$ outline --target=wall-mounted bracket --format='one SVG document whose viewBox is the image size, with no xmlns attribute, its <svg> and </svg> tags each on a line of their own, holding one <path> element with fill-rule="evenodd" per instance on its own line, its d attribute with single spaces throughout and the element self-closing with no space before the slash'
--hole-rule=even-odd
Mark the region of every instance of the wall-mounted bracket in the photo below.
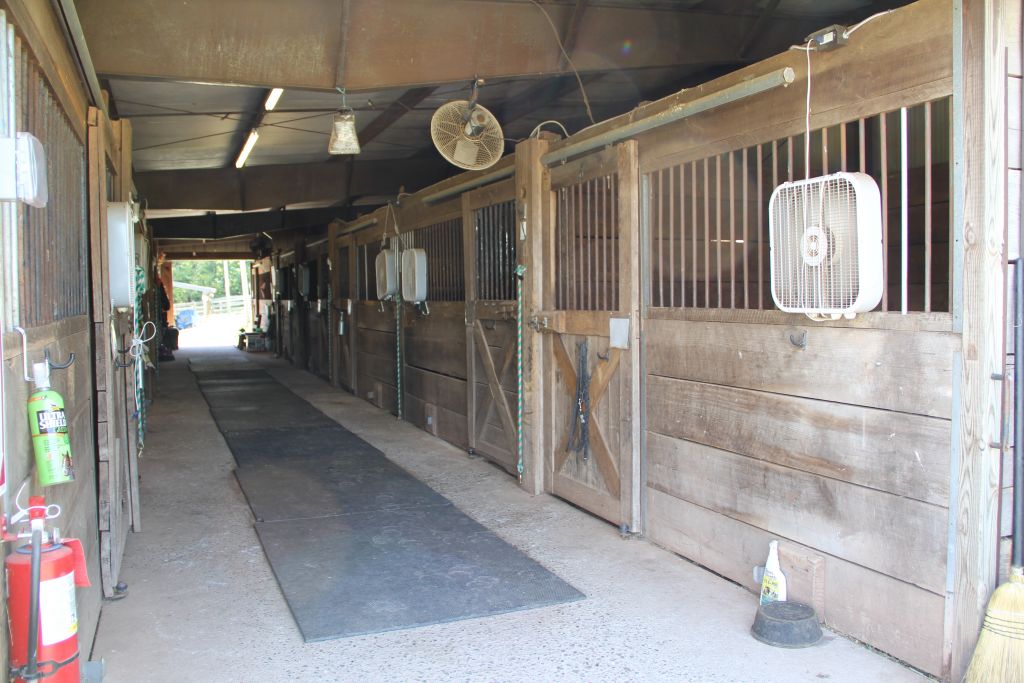
<svg viewBox="0 0 1024 683">
<path fill-rule="evenodd" d="M 15 326 L 12 328 L 20 334 L 22 342 L 23 376 L 24 381 L 31 383 L 34 379 L 29 370 L 29 355 L 27 333 L 25 329 L 19 326 Z M 75 356 L 74 351 L 70 353 L 67 361 L 63 363 L 56 363 L 52 361 L 49 349 L 44 349 L 44 358 L 47 365 L 51 370 L 61 370 L 69 368 L 75 361 Z"/>
</svg>

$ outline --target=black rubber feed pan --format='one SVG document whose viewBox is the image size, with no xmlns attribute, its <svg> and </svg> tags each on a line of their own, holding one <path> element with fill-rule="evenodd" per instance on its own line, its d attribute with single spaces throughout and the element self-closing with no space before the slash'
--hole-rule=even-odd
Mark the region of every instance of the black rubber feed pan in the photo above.
<svg viewBox="0 0 1024 683">
<path fill-rule="evenodd" d="M 759 607 L 750 633 L 758 640 L 771 646 L 790 648 L 801 648 L 816 644 L 822 637 L 822 632 L 816 615 L 813 608 L 803 603 L 786 601 L 775 601 Z"/>
</svg>

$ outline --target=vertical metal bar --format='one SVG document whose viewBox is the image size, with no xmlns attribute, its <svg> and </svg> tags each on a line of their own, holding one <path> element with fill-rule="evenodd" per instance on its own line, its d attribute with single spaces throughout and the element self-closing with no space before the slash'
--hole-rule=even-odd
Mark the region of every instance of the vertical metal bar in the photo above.
<svg viewBox="0 0 1024 683">
<path fill-rule="evenodd" d="M 748 273 L 749 235 L 748 235 L 749 173 L 748 156 L 749 148 L 741 149 L 742 157 L 742 250 L 743 272 L 742 278 L 743 284 L 743 309 L 750 309 L 748 278 Z"/>
<path fill-rule="evenodd" d="M 555 191 L 556 212 L 555 213 L 555 229 L 556 251 L 555 259 L 556 269 L 555 277 L 556 291 L 556 308 L 561 309 L 565 309 L 564 288 L 563 284 L 564 270 L 564 244 L 563 239 L 564 215 L 564 191 L 560 188 Z"/>
<path fill-rule="evenodd" d="M 685 189 L 686 185 L 686 164 L 679 164 L 679 180 L 677 188 L 679 195 L 679 246 L 680 250 L 679 255 L 680 271 L 679 275 L 680 289 L 680 307 L 686 307 L 686 302 L 685 291 L 687 276 L 686 263 L 686 234 L 687 236 Z"/>
<path fill-rule="evenodd" d="M 705 287 L 704 308 L 710 307 L 710 205 L 709 188 L 710 184 L 709 173 L 709 160 L 706 156 L 704 159 L 704 185 L 703 189 L 704 197 L 704 283 Z"/>
<path fill-rule="evenodd" d="M 858 121 L 858 134 L 859 156 L 859 171 L 863 173 L 867 173 L 866 151 L 867 147 L 866 142 L 866 119 L 862 117 Z"/>
<path fill-rule="evenodd" d="M 883 282 L 882 311 L 888 311 L 889 267 L 888 242 L 888 162 L 886 114 L 879 114 L 880 127 L 880 177 L 882 210 L 883 246 Z"/>
<path fill-rule="evenodd" d="M 688 231 L 688 238 L 692 246 L 691 253 L 691 288 L 692 294 L 691 305 L 694 309 L 698 307 L 698 290 L 697 286 L 698 260 L 698 244 L 699 244 L 697 227 L 698 207 L 697 185 L 698 167 L 696 160 L 689 163 L 690 169 L 690 210 L 691 218 Z"/>
<path fill-rule="evenodd" d="M 618 202 L 619 198 L 618 187 L 618 173 L 610 174 L 611 182 L 610 187 L 612 202 L 612 208 L 610 214 L 611 227 L 614 234 L 614 240 L 612 244 L 611 261 L 612 278 L 610 283 L 613 299 L 610 305 L 610 310 L 619 310 L 619 296 L 620 292 L 619 281 L 620 266 L 619 261 L 621 231 L 618 218 Z"/>
<path fill-rule="evenodd" d="M 925 102 L 924 107 L 924 231 L 925 253 L 924 278 L 924 312 L 931 312 L 932 277 L 932 140 L 932 111 L 931 102 Z"/>
<path fill-rule="evenodd" d="M 716 247 L 715 251 L 716 259 L 716 307 L 722 307 L 722 267 L 721 252 L 722 230 L 722 194 L 721 187 L 722 165 L 722 157 L 720 153 L 715 158 L 716 163 L 715 170 L 715 199 Z"/>
<path fill-rule="evenodd" d="M 582 230 L 583 215 L 582 183 L 578 183 L 574 186 L 576 190 L 576 215 L 572 225 L 573 231 L 575 268 L 574 266 L 574 293 L 575 303 L 574 310 L 585 310 L 582 294 L 582 263 L 583 259 L 581 234 Z"/>
<path fill-rule="evenodd" d="M 675 184 L 674 178 L 675 172 L 675 167 L 668 167 L 668 186 L 666 194 L 668 201 L 668 264 L 669 306 L 675 307 L 674 291 L 676 275 L 675 274 L 675 243 L 674 239 L 675 225 L 675 194 L 674 190 Z"/>
<path fill-rule="evenodd" d="M 830 172 L 829 165 L 829 149 L 828 145 L 829 141 L 829 128 L 826 126 L 821 129 L 822 157 L 822 171 L 821 175 L 826 175 Z"/>
<path fill-rule="evenodd" d="M 794 165 L 793 142 L 793 137 L 789 135 L 787 142 L 787 181 L 794 181 Z"/>
<path fill-rule="evenodd" d="M 757 308 L 762 309 L 764 305 L 764 282 L 763 259 L 764 225 L 764 219 L 765 207 L 763 197 L 763 166 L 762 147 L 760 143 L 757 147 L 758 152 L 757 181 L 757 254 L 758 280 L 758 293 Z M 776 154 L 776 144 L 774 140 L 772 144 L 773 152 L 773 159 Z M 773 161 L 773 175 L 777 174 Z"/>
<path fill-rule="evenodd" d="M 593 310 L 591 286 L 593 275 L 591 264 L 590 234 L 591 228 L 591 181 L 582 182 L 581 193 L 583 204 L 581 214 L 581 249 L 583 258 L 584 270 L 583 292 L 586 310 Z"/>
<path fill-rule="evenodd" d="M 664 275 L 663 246 L 664 236 L 663 237 L 664 224 L 664 177 L 662 169 L 656 172 L 656 180 L 655 185 L 657 189 L 656 193 L 657 209 L 657 230 L 652 232 L 657 236 L 657 266 L 656 270 L 658 279 L 657 286 L 657 295 L 656 306 L 664 306 Z"/>
<path fill-rule="evenodd" d="M 608 270 L 609 228 L 608 203 L 609 182 L 606 176 L 600 186 L 601 190 L 601 225 L 602 247 L 602 275 L 603 279 L 602 288 L 602 298 L 604 310 L 612 310 L 609 293 L 610 280 Z"/>
<path fill-rule="evenodd" d="M 900 109 L 901 162 L 901 313 L 905 316 L 908 312 L 909 276 L 908 271 L 909 243 L 909 183 L 908 124 L 908 111 L 906 106 Z"/>
<path fill-rule="evenodd" d="M 848 171 L 847 164 L 847 123 L 840 123 L 840 170 L 844 172 Z"/>
<path fill-rule="evenodd" d="M 587 214 L 588 219 L 587 234 L 587 259 L 589 272 L 588 277 L 588 286 L 590 306 L 590 310 L 600 310 L 597 300 L 597 279 L 598 275 L 596 258 L 595 237 L 597 214 L 596 192 L 597 188 L 597 179 L 592 179 L 587 182 L 587 197 L 588 201 Z"/>
<path fill-rule="evenodd" d="M 730 262 L 729 266 L 730 288 L 730 308 L 735 308 L 736 302 L 736 223 L 735 218 L 736 214 L 735 193 L 735 156 L 734 152 L 728 152 L 728 174 L 729 186 L 728 197 L 729 219 L 729 254 Z"/>
</svg>

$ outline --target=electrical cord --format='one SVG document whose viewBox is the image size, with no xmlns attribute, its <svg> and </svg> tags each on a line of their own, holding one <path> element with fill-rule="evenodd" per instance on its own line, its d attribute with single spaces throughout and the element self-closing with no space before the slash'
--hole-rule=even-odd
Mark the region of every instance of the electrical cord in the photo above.
<svg viewBox="0 0 1024 683">
<path fill-rule="evenodd" d="M 843 38 L 846 39 L 857 30 L 866 24 L 880 17 L 891 13 L 896 10 L 888 10 L 882 11 L 870 16 L 844 31 Z"/>
<path fill-rule="evenodd" d="M 557 125 L 563 132 L 566 138 L 571 137 L 564 125 L 560 122 L 556 120 L 545 120 L 538 124 L 529 135 L 528 138 L 533 138 L 538 135 L 544 125 L 549 124 Z"/>
<path fill-rule="evenodd" d="M 528 0 L 542 12 L 550 26 L 561 53 L 572 70 L 577 80 L 584 103 L 590 121 L 593 125 L 595 121 L 588 97 L 580 75 L 570 57 L 565 49 L 558 31 L 550 15 L 544 7 L 535 0 Z"/>
</svg>

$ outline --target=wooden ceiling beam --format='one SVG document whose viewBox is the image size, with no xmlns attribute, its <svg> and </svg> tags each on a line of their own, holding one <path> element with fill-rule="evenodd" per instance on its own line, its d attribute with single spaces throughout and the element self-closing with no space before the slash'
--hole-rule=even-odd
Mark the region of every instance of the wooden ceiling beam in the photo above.
<svg viewBox="0 0 1024 683">
<path fill-rule="evenodd" d="M 220 0 L 216 2 L 190 3 L 161 0 L 79 0 L 76 4 L 97 72 L 108 77 L 137 77 L 269 87 L 335 90 L 341 80 L 349 92 L 467 81 L 477 76 L 490 79 L 553 75 L 565 72 L 559 47 L 543 13 L 532 3 L 488 2 L 477 0 L 389 0 L 387 11 L 381 11 L 379 0 L 291 0 Z M 573 49 L 573 63 L 582 72 L 688 65 L 731 59 L 751 19 L 717 13 L 579 4 L 545 4 L 555 26 L 568 26 L 565 38 Z"/>
<path fill-rule="evenodd" d="M 247 211 L 314 202 L 336 202 L 357 196 L 395 194 L 400 183 L 409 188 L 423 187 L 448 177 L 455 169 L 438 158 L 429 159 L 381 161 L 356 161 L 351 164 L 330 163 L 247 166 L 242 169 L 228 168 L 145 172 L 135 174 L 134 179 L 139 193 L 152 209 L 221 210 Z"/>
<path fill-rule="evenodd" d="M 393 102 L 372 120 L 359 134 L 360 145 L 365 146 L 371 142 L 424 100 L 436 90 L 436 86 L 427 86 L 425 87 L 413 88 L 407 91 L 398 99 Z"/>
</svg>

